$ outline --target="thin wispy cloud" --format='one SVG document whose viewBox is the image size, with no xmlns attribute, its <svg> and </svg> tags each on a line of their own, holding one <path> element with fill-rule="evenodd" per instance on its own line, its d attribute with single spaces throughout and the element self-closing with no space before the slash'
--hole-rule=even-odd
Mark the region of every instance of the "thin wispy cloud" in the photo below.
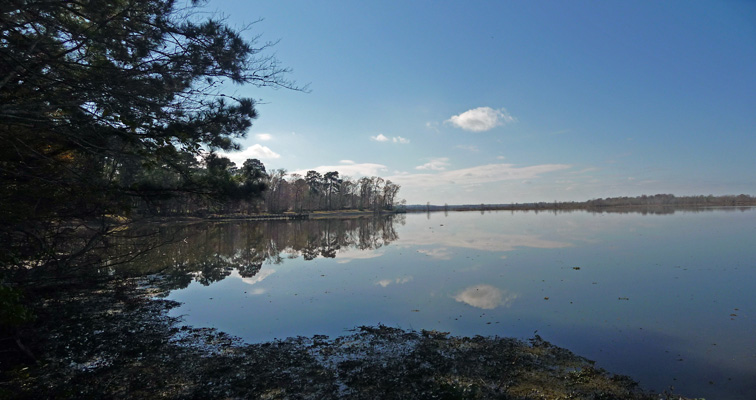
<svg viewBox="0 0 756 400">
<path fill-rule="evenodd" d="M 490 130 L 498 126 L 514 122 L 516 118 L 512 117 L 504 108 L 498 110 L 488 107 L 478 107 L 453 116 L 449 118 L 446 122 L 464 130 L 475 132 L 481 132 Z"/>
<path fill-rule="evenodd" d="M 392 137 L 390 138 L 382 134 L 378 134 L 378 135 L 369 137 L 372 141 L 381 142 L 391 142 L 399 144 L 406 144 L 410 143 L 410 140 L 406 138 L 399 136 Z"/>
<path fill-rule="evenodd" d="M 583 174 L 583 173 L 599 171 L 599 168 L 593 167 L 588 167 L 581 170 L 572 172 L 574 174 Z"/>
<path fill-rule="evenodd" d="M 314 170 L 322 174 L 327 172 L 338 171 L 341 176 L 350 176 L 354 177 L 369 176 L 379 176 L 385 173 L 388 169 L 385 165 L 373 163 L 357 163 L 353 162 L 349 163 L 343 163 L 343 161 L 350 161 L 352 160 L 342 160 L 342 165 L 321 166 L 293 171 L 290 173 L 305 176 L 309 170 Z"/>
<path fill-rule="evenodd" d="M 518 167 L 513 164 L 489 164 L 456 170 L 441 171 L 437 173 L 424 173 L 399 175 L 388 177 L 392 180 L 408 187 L 433 187 L 451 184 L 462 184 L 467 185 L 516 180 L 523 181 L 533 179 L 547 173 L 571 168 L 571 165 L 561 164 L 546 164 L 522 167 Z M 424 169 L 431 170 L 429 167 Z"/>
<path fill-rule="evenodd" d="M 479 150 L 480 149 L 476 146 L 472 145 L 457 145 L 456 148 L 472 152 L 478 152 Z"/>
<path fill-rule="evenodd" d="M 439 127 L 439 123 L 437 122 L 432 122 L 430 121 L 425 123 L 426 128 L 431 130 L 437 133 L 439 132 L 438 125 Z"/>
<path fill-rule="evenodd" d="M 427 170 L 440 171 L 445 170 L 449 163 L 449 159 L 444 157 L 440 158 L 433 159 L 427 163 L 419 166 L 415 167 L 415 169 L 420 170 Z"/>
</svg>

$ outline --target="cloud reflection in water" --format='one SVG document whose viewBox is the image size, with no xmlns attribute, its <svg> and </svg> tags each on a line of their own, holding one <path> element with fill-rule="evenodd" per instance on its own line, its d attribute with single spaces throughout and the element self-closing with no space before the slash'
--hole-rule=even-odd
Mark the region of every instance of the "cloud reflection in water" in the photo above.
<svg viewBox="0 0 756 400">
<path fill-rule="evenodd" d="M 438 246 L 431 250 L 422 249 L 418 251 L 429 256 L 440 259 L 453 253 L 448 248 L 462 248 L 486 251 L 507 252 L 522 247 L 551 249 L 571 247 L 573 245 L 569 242 L 543 239 L 537 235 L 521 234 L 510 234 L 493 232 L 480 229 L 476 230 L 472 229 L 461 229 L 457 232 L 451 233 L 438 230 L 431 232 L 418 231 L 401 238 L 401 244 L 419 246 Z"/>
<path fill-rule="evenodd" d="M 393 283 L 398 284 L 405 284 L 415 279 L 411 276 L 405 276 L 407 277 L 396 278 L 395 280 L 387 279 L 381 280 L 377 282 L 375 284 L 383 287 L 386 287 Z"/>
<path fill-rule="evenodd" d="M 464 303 L 477 308 L 486 309 L 493 309 L 499 306 L 510 307 L 512 303 L 519 295 L 502 290 L 490 285 L 482 284 L 480 285 L 472 286 L 465 289 L 454 297 L 456 301 Z"/>
<path fill-rule="evenodd" d="M 440 260 L 450 260 L 453 253 L 449 251 L 446 247 L 439 247 L 441 248 L 429 249 L 423 249 L 417 250 L 419 253 L 424 254 L 432 258 Z"/>
<path fill-rule="evenodd" d="M 277 271 L 273 269 L 266 269 L 268 268 L 260 270 L 256 275 L 252 276 L 254 277 L 249 277 L 245 278 L 240 276 L 236 270 L 232 274 L 231 276 L 237 275 L 245 284 L 253 285 L 260 282 Z"/>
<path fill-rule="evenodd" d="M 350 262 L 354 260 L 361 260 L 375 258 L 383 256 L 383 253 L 374 250 L 353 248 L 349 248 L 345 249 L 341 249 L 336 255 L 336 262 L 340 264 L 345 264 Z"/>
</svg>

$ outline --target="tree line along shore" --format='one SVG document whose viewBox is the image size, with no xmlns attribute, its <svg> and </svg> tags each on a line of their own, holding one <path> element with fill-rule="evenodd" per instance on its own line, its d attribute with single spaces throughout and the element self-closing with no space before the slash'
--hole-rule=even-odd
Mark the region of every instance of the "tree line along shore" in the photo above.
<svg viewBox="0 0 756 400">
<path fill-rule="evenodd" d="M 573 201 L 569 202 L 542 202 L 495 204 L 433 205 L 429 203 L 425 205 L 408 205 L 402 209 L 409 212 L 446 211 L 477 211 L 510 210 L 514 211 L 521 210 L 526 211 L 537 210 L 585 210 L 598 212 L 605 211 L 640 210 L 658 211 L 680 209 L 698 209 L 712 207 L 751 207 L 756 206 L 756 197 L 744 194 L 716 196 L 712 195 L 682 196 L 676 196 L 672 194 L 657 194 L 632 197 L 619 197 L 601 198 L 578 202 Z"/>
</svg>

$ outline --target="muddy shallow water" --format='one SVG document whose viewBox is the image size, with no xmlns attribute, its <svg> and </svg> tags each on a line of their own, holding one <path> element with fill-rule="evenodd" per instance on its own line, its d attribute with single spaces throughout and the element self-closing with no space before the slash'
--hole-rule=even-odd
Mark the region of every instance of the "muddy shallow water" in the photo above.
<svg viewBox="0 0 756 400">
<path fill-rule="evenodd" d="M 750 399 L 756 391 L 755 303 L 750 294 L 756 279 L 756 210 L 711 210 L 661 215 L 509 212 L 471 212 L 412 214 L 396 218 L 277 222 L 237 222 L 193 228 L 177 247 L 168 248 L 152 263 L 171 263 L 163 286 L 171 291 L 167 298 L 184 303 L 171 313 L 194 327 L 214 327 L 253 344 L 291 336 L 342 335 L 357 326 L 382 324 L 390 327 L 444 331 L 456 335 L 478 335 L 529 338 L 536 333 L 554 344 L 596 361 L 598 366 L 639 380 L 643 388 L 661 391 L 673 386 L 680 394 L 712 398 Z"/>
</svg>

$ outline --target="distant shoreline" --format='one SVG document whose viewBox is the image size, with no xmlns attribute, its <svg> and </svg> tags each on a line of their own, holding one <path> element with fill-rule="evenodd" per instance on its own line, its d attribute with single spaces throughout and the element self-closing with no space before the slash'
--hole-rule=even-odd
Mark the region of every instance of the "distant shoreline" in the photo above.
<svg viewBox="0 0 756 400">
<path fill-rule="evenodd" d="M 627 212 L 671 213 L 675 211 L 697 211 L 723 209 L 747 209 L 756 207 L 756 205 L 714 206 L 709 205 L 675 206 L 616 206 L 594 207 L 551 207 L 547 206 L 541 207 L 513 207 L 489 205 L 483 205 L 483 207 L 479 206 L 470 207 L 462 206 L 431 206 L 429 210 L 425 207 L 414 209 L 407 209 L 405 213 L 423 213 L 430 212 L 434 213 L 447 211 L 452 212 L 511 211 L 522 211 L 549 212 L 553 211 L 568 212 L 577 211 L 600 212 L 614 212 L 618 213 Z"/>
<path fill-rule="evenodd" d="M 333 210 L 331 211 L 319 211 L 296 213 L 291 212 L 276 214 L 266 213 L 252 214 L 212 214 L 204 216 L 194 215 L 173 215 L 153 217 L 148 217 L 141 220 L 153 222 L 202 222 L 215 221 L 219 222 L 226 221 L 286 221 L 309 220 L 336 218 L 356 218 L 402 214 L 406 211 L 398 210 L 387 211 L 383 210 L 380 212 L 353 210 Z"/>
<path fill-rule="evenodd" d="M 545 202 L 523 203 L 495 204 L 435 205 L 428 204 L 424 205 L 409 205 L 405 207 L 406 212 L 453 211 L 560 211 L 582 210 L 599 212 L 608 211 L 641 211 L 645 210 L 654 211 L 732 207 L 756 207 L 756 197 L 744 194 L 724 196 L 683 196 L 679 197 L 669 194 L 658 194 L 649 196 L 606 198 L 595 199 L 582 202 Z"/>
<path fill-rule="evenodd" d="M 511 211 L 560 212 L 583 211 L 599 213 L 629 213 L 670 214 L 679 211 L 701 211 L 709 209 L 734 209 L 756 207 L 756 197 L 748 195 L 726 196 L 692 196 L 678 197 L 666 194 L 647 196 L 597 199 L 580 202 L 548 202 L 501 204 L 427 205 L 415 205 L 399 206 L 392 210 L 367 210 L 351 209 L 272 213 L 243 213 L 188 215 L 171 215 L 148 217 L 144 220 L 165 222 L 185 221 L 189 222 L 212 221 L 269 221 L 284 220 L 288 221 L 335 218 L 359 218 L 409 213 L 475 211 L 479 212 L 494 211 Z"/>
</svg>

